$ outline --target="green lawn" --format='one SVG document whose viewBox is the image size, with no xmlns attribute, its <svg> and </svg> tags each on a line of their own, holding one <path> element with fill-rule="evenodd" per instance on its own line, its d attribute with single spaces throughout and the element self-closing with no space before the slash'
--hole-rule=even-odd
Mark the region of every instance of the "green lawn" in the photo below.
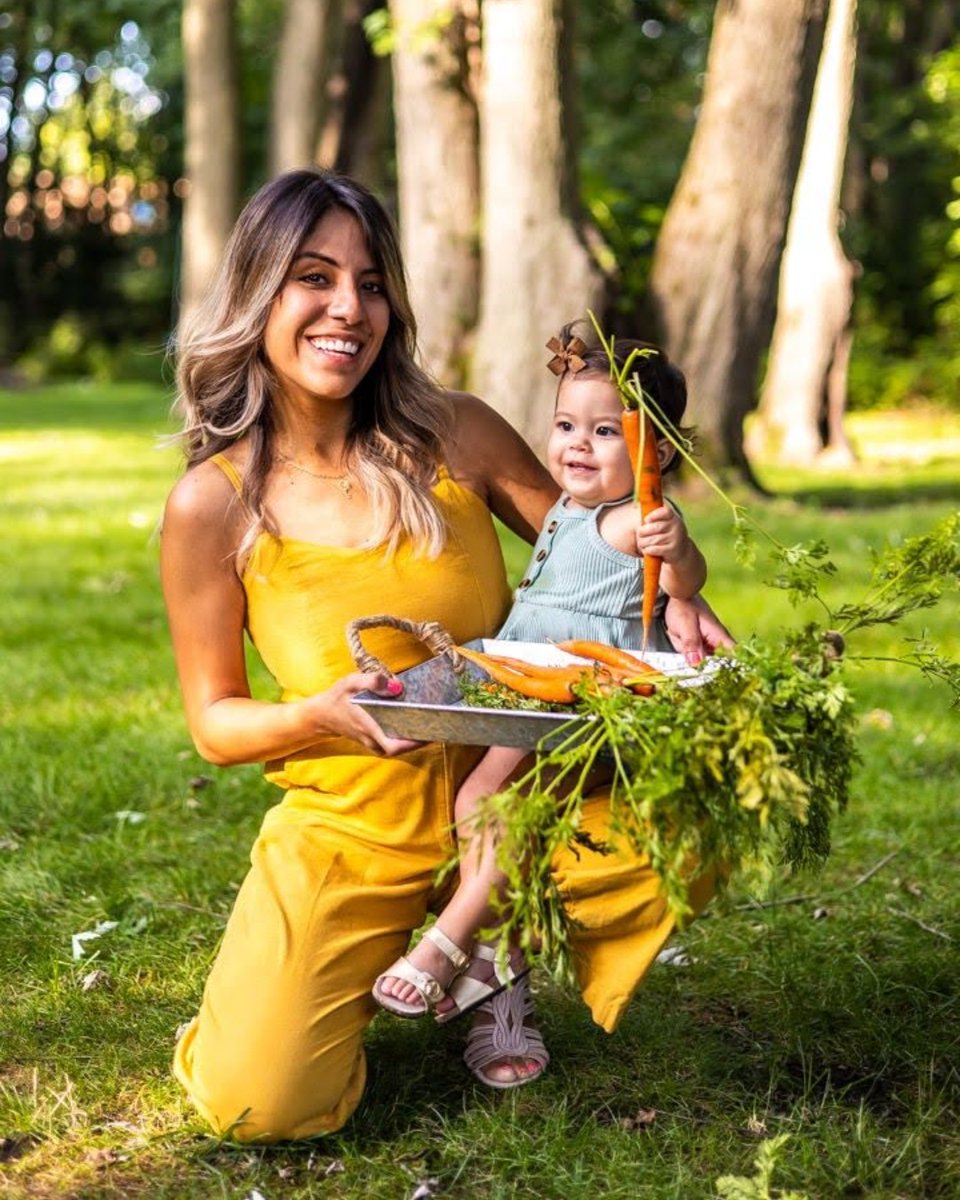
<svg viewBox="0 0 960 1200">
<path fill-rule="evenodd" d="M 169 398 L 149 385 L 73 386 L 0 394 L 0 781 L 0 1196 L 65 1197 L 397 1198 L 708 1198 L 722 1175 L 750 1176 L 763 1139 L 785 1133 L 770 1197 L 789 1187 L 810 1198 L 943 1199 L 960 1195 L 958 952 L 960 936 L 960 720 L 943 693 L 898 668 L 871 663 L 848 669 L 862 709 L 862 757 L 850 810 L 837 824 L 834 852 L 822 876 L 783 880 L 766 908 L 738 896 L 677 939 L 689 961 L 654 967 L 620 1031 L 611 1038 L 594 1029 L 577 999 L 540 979 L 540 1009 L 554 1064 L 541 1084 L 501 1096 L 474 1084 L 459 1061 L 463 1033 L 379 1018 L 370 1031 L 371 1082 L 364 1104 L 343 1133 L 309 1146 L 257 1149 L 222 1146 L 196 1120 L 168 1072 L 175 1031 L 192 1013 L 262 813 L 277 796 L 254 767 L 219 771 L 199 761 L 185 733 L 159 594 L 155 526 L 178 464 L 175 450 L 158 447 Z M 931 454 L 909 451 L 932 432 L 924 418 L 897 423 L 898 462 L 884 462 L 884 413 L 856 418 L 868 462 L 857 472 L 835 476 L 764 475 L 787 494 L 754 509 L 786 543 L 823 535 L 840 568 L 835 594 L 855 595 L 868 567 L 869 547 L 920 531 L 960 505 L 960 420 L 947 420 Z M 708 596 L 739 635 L 798 620 L 783 599 L 733 562 L 729 522 L 718 506 L 693 501 L 684 510 L 712 565 Z M 955 597 L 920 622 L 960 654 L 960 611 Z M 72 936 L 107 921 L 114 925 L 73 956 Z M 890 635 L 880 630 L 865 645 L 882 654 Z M 524 550 L 510 544 L 511 568 L 522 569 Z M 269 681 L 255 669 L 256 688 L 269 695 Z"/>
</svg>

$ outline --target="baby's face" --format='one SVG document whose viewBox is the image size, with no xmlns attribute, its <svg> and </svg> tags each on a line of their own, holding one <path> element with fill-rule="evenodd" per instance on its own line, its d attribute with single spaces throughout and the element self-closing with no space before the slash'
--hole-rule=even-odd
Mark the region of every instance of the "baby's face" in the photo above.
<svg viewBox="0 0 960 1200">
<path fill-rule="evenodd" d="M 593 508 L 602 503 L 619 500 L 633 491 L 633 475 L 622 431 L 622 405 L 615 387 L 604 377 L 567 375 L 560 386 L 553 424 L 547 447 L 547 465 L 554 479 L 582 507 Z"/>
</svg>

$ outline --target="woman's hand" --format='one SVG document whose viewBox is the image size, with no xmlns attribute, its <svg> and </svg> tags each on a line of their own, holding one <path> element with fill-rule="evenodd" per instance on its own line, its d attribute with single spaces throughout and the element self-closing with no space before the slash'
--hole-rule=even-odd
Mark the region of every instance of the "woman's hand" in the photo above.
<svg viewBox="0 0 960 1200">
<path fill-rule="evenodd" d="M 417 741 L 390 737 L 384 733 L 376 722 L 360 705 L 353 703 L 353 697 L 364 690 L 395 699 L 402 694 L 403 685 L 397 680 L 385 672 L 358 673 L 344 677 L 327 690 L 302 701 L 307 718 L 317 731 L 318 736 L 342 736 L 359 742 L 371 751 L 388 756 L 400 754 L 421 744 Z"/>
<path fill-rule="evenodd" d="M 719 648 L 734 645 L 734 639 L 704 599 L 698 595 L 689 600 L 670 599 L 666 607 L 665 618 L 667 631 L 676 651 L 683 654 L 690 665 L 696 665 Z"/>
</svg>

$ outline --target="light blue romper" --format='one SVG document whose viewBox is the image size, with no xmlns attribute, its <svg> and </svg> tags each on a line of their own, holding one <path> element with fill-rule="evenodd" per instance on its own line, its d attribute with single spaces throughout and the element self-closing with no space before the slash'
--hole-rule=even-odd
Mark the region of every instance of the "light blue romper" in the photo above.
<svg viewBox="0 0 960 1200">
<path fill-rule="evenodd" d="M 548 513 L 523 578 L 515 591 L 513 607 L 497 637 L 507 640 L 539 642 L 590 639 L 629 649 L 640 649 L 643 644 L 642 615 L 643 559 L 624 553 L 605 541 L 599 531 L 597 522 L 604 509 L 633 501 L 629 499 L 591 509 L 564 506 L 568 497 L 565 493 Z M 662 589 L 658 595 L 654 622 L 646 649 L 672 652 L 663 617 L 668 598 Z"/>
</svg>

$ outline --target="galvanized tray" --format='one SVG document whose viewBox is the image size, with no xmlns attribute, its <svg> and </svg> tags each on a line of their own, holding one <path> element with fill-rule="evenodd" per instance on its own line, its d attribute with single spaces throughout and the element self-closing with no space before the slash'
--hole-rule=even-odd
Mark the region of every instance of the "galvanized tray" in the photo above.
<svg viewBox="0 0 960 1200">
<path fill-rule="evenodd" d="M 352 699 L 371 714 L 387 735 L 423 741 L 441 741 L 470 745 L 501 745 L 527 749 L 548 748 L 581 729 L 585 732 L 595 718 L 555 713 L 489 709 L 466 705 L 461 697 L 455 672 L 447 655 L 440 655 L 397 675 L 404 686 L 403 696 L 393 699 L 362 691 Z M 550 645 L 538 643 L 504 642 L 487 639 L 465 643 L 469 648 L 508 655 L 548 665 L 582 661 Z M 692 674 L 683 656 L 678 654 L 650 653 L 643 656 L 651 665 L 667 674 L 680 677 Z M 485 678 L 483 670 L 469 662 L 465 669 L 471 678 Z M 693 674 L 691 682 L 703 677 Z"/>
</svg>

